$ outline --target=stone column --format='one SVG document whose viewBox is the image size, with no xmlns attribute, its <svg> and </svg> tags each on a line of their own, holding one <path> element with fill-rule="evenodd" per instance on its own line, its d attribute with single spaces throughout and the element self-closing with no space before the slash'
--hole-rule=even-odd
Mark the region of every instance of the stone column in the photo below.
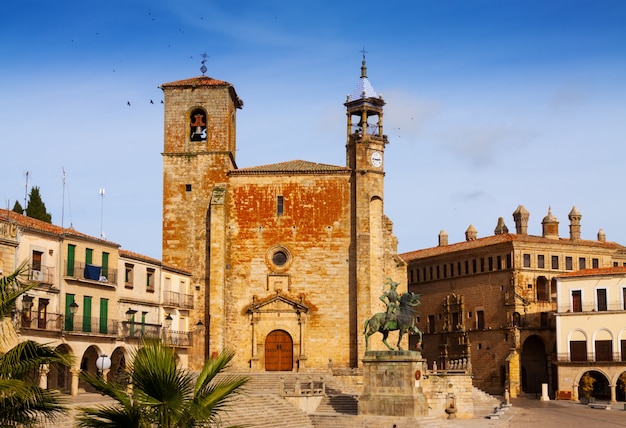
<svg viewBox="0 0 626 428">
<path fill-rule="evenodd" d="M 298 367 L 298 371 L 306 371 L 306 363 L 307 357 L 306 357 L 304 337 L 305 333 L 304 331 L 305 327 L 305 315 L 298 311 L 299 337 L 299 342 L 300 342 L 299 346 Z"/>
<path fill-rule="evenodd" d="M 49 364 L 45 364 L 40 367 L 40 370 L 39 375 L 40 373 L 39 382 L 39 387 L 43 389 L 47 389 L 48 387 L 48 374 L 50 371 Z"/>
<path fill-rule="evenodd" d="M 71 380 L 70 392 L 71 396 L 75 397 L 78 395 L 79 379 L 79 375 L 81 371 L 80 369 L 72 368 L 71 370 L 70 368 Z"/>
<path fill-rule="evenodd" d="M 611 396 L 610 402 L 612 403 L 616 403 L 616 386 L 615 384 L 611 384 L 610 386 Z"/>
<path fill-rule="evenodd" d="M 258 365 L 259 359 L 257 352 L 257 348 L 256 327 L 257 322 L 258 324 L 258 319 L 254 312 L 252 312 L 251 317 L 251 347 L 252 345 L 251 355 L 250 368 L 254 370 L 254 369 L 258 369 Z"/>
</svg>

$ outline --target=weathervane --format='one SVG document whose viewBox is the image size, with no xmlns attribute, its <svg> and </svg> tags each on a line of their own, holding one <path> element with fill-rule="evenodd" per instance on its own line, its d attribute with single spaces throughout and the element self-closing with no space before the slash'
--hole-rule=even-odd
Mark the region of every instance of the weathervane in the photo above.
<svg viewBox="0 0 626 428">
<path fill-rule="evenodd" d="M 207 68 L 205 65 L 205 64 L 207 60 L 206 58 L 208 57 L 206 53 L 204 53 L 201 55 L 203 58 L 202 62 L 201 60 L 202 67 L 201 65 L 200 71 L 201 71 L 203 76 L 204 76 L 207 70 Z"/>
</svg>

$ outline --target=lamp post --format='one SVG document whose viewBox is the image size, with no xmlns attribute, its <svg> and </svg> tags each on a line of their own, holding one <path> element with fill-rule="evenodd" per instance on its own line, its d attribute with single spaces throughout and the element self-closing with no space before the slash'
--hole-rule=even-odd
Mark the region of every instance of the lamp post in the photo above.
<svg viewBox="0 0 626 428">
<path fill-rule="evenodd" d="M 129 336 L 134 336 L 134 315 L 135 315 L 137 311 L 132 309 L 130 306 L 126 313 L 125 313 L 127 321 L 130 323 L 129 328 Z"/>
<path fill-rule="evenodd" d="M 111 360 L 106 354 L 102 354 L 97 358 L 96 363 L 96 367 L 98 371 L 98 376 L 101 377 L 104 375 L 104 371 L 109 370 L 111 366 Z"/>
<path fill-rule="evenodd" d="M 31 311 L 33 304 L 33 297 L 25 294 L 22 299 L 22 315 L 21 324 L 27 324 L 27 327 L 31 328 Z"/>
<path fill-rule="evenodd" d="M 70 312 L 73 317 L 77 312 L 79 307 L 79 306 L 75 301 L 71 301 L 73 302 L 69 305 Z"/>
<path fill-rule="evenodd" d="M 168 343 L 168 331 L 171 330 L 173 319 L 171 316 L 172 315 L 168 313 L 165 318 L 164 339 L 164 341 L 167 345 Z"/>
</svg>

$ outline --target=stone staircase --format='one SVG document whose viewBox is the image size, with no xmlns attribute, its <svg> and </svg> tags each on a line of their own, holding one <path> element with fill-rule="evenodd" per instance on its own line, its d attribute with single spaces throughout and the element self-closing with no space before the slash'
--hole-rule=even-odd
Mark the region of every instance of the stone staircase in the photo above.
<svg viewBox="0 0 626 428">
<path fill-rule="evenodd" d="M 396 428 L 418 428 L 422 427 L 435 428 L 456 426 L 453 422 L 429 416 L 417 419 L 398 417 L 383 417 L 358 415 L 358 389 L 353 386 L 345 386 L 326 373 L 314 373 L 300 374 L 288 372 L 266 372 L 264 373 L 238 373 L 249 377 L 250 381 L 246 384 L 244 393 L 222 414 L 220 424 L 216 427 L 227 427 L 233 425 L 244 426 L 248 428 L 375 428 L 396 426 Z M 281 381 L 288 387 L 295 384 L 296 377 L 305 383 L 307 379 L 324 380 L 326 387 L 326 395 L 313 413 L 307 414 L 280 396 Z M 105 404 L 111 400 L 98 394 L 82 393 L 70 403 L 70 415 L 52 424 L 40 425 L 41 428 L 70 428 L 75 426 L 74 415 L 78 407 L 94 407 L 100 404 Z M 488 415 L 495 407 L 500 405 L 501 400 L 474 387 L 472 394 L 475 416 L 479 418 Z"/>
<path fill-rule="evenodd" d="M 480 388 L 473 387 L 472 394 L 472 398 L 474 405 L 474 413 L 475 417 L 479 417 L 488 415 L 493 411 L 494 407 L 500 406 L 502 402 L 502 397 L 493 396 L 479 389 Z"/>
</svg>

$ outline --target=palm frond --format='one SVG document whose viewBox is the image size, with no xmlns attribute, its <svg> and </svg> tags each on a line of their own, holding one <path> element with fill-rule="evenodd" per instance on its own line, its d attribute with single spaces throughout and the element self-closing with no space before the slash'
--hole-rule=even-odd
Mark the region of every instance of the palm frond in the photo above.
<svg viewBox="0 0 626 428">
<path fill-rule="evenodd" d="M 19 343 L 5 353 L 0 355 L 0 378 L 23 378 L 29 373 L 37 370 L 41 365 L 58 363 L 62 365 L 71 366 L 72 362 L 72 357 L 68 354 L 62 354 L 57 352 L 49 346 L 40 344 L 31 340 L 27 340 Z"/>
<path fill-rule="evenodd" d="M 27 282 L 28 265 L 27 261 L 23 261 L 9 276 L 0 277 L 0 319 L 10 315 L 15 308 L 16 301 L 20 296 L 36 286 L 36 283 L 32 283 Z"/>
</svg>

